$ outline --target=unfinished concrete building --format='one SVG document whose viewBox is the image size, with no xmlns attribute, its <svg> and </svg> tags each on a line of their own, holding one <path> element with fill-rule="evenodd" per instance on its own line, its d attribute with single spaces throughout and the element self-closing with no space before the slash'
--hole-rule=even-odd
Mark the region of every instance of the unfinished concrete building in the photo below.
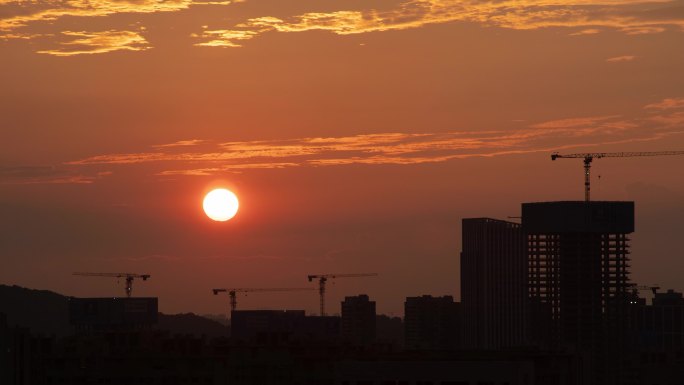
<svg viewBox="0 0 684 385">
<path fill-rule="evenodd" d="M 627 311 L 627 299 L 629 286 L 629 234 L 634 231 L 634 202 L 559 202 L 528 203 L 522 205 L 522 226 L 527 238 L 528 280 L 533 337 L 548 347 L 558 347 L 575 351 L 586 357 L 586 367 L 594 384 L 605 384 L 611 370 L 621 370 L 622 343 Z"/>
<path fill-rule="evenodd" d="M 606 327 L 621 316 L 622 308 L 629 286 L 629 234 L 634 231 L 634 202 L 559 202 L 526 203 L 522 205 L 522 225 L 527 238 L 528 270 L 528 287 L 530 298 L 543 308 L 547 309 L 551 324 L 552 335 L 556 337 L 556 343 L 584 350 L 593 350 L 600 345 L 605 336 Z"/>
</svg>

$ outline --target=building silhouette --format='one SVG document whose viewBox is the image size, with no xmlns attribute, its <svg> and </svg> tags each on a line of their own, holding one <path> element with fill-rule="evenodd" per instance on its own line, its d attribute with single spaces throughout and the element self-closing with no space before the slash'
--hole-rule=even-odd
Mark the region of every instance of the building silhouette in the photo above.
<svg viewBox="0 0 684 385">
<path fill-rule="evenodd" d="M 527 293 L 527 264 L 524 237 L 520 224 L 512 222 L 486 218 L 468 218 L 462 220 L 461 285 L 461 301 L 463 305 L 464 345 L 472 349 L 496 349 L 522 346 L 526 343 Z"/>
<path fill-rule="evenodd" d="M 407 357 L 364 360 L 348 360 L 336 363 L 335 368 L 335 385 L 387 384 L 416 385 L 451 385 L 500 384 L 523 385 L 532 385 L 534 380 L 535 366 L 532 360 L 518 358 L 512 359 L 507 357 L 488 360 L 469 360 L 462 357 L 440 357 L 436 359 L 428 359 L 418 357 Z"/>
<path fill-rule="evenodd" d="M 373 343 L 376 337 L 376 302 L 370 301 L 368 295 L 359 295 L 357 296 L 347 296 L 341 304 L 341 331 L 342 339 L 346 342 L 355 345 L 367 345 Z"/>
<path fill-rule="evenodd" d="M 285 345 L 293 343 L 338 343 L 340 338 L 340 317 L 334 316 L 306 316 L 305 310 L 236 310 L 231 312 L 231 338 L 236 341 L 265 345 Z"/>
<path fill-rule="evenodd" d="M 671 290 L 661 293 L 655 293 L 652 304 L 647 305 L 645 300 L 639 298 L 631 303 L 630 321 L 631 351 L 630 367 L 638 369 L 639 376 L 631 376 L 642 382 L 664 384 L 671 383 L 672 379 L 684 379 L 684 299 L 681 293 Z"/>
<path fill-rule="evenodd" d="M 659 287 L 638 285 L 629 281 L 629 235 L 634 229 L 634 202 L 546 202 L 522 204 L 522 224 L 486 218 L 463 219 L 463 248 L 461 254 L 461 279 L 463 302 L 455 302 L 452 296 L 435 297 L 427 295 L 406 298 L 403 324 L 399 317 L 376 316 L 376 303 L 366 295 L 347 297 L 341 304 L 341 316 L 307 316 L 303 310 L 258 310 L 232 311 L 232 335 L 223 324 L 216 333 L 212 321 L 181 318 L 158 313 L 157 298 L 70 298 L 47 292 L 30 292 L 24 289 L 4 288 L 10 293 L 0 305 L 17 304 L 0 309 L 0 384 L 34 385 L 63 384 L 245 384 L 341 384 L 447 385 L 459 384 L 628 385 L 681 384 L 684 377 L 684 296 L 672 290 L 658 293 Z M 653 291 L 653 301 L 639 297 L 639 289 Z M 53 332 L 60 322 L 67 326 L 61 335 Z"/>
<path fill-rule="evenodd" d="M 646 354 L 642 357 L 647 361 L 654 361 L 678 351 L 680 360 L 684 365 L 684 299 L 681 293 L 670 290 L 666 292 L 655 293 L 651 304 L 647 304 L 644 298 L 634 298 L 630 307 L 630 329 L 633 340 L 633 345 Z"/>
<path fill-rule="evenodd" d="M 158 299 L 153 297 L 147 298 L 138 297 L 134 298 L 80 298 L 70 297 L 68 302 L 70 323 L 79 333 L 88 333 L 118 330 L 139 330 L 152 328 L 158 322 Z"/>
<path fill-rule="evenodd" d="M 453 301 L 453 296 L 434 297 L 425 295 L 418 297 L 407 297 L 405 303 L 404 329 L 405 333 L 404 349 L 413 350 L 453 350 L 460 347 L 461 323 L 461 304 Z"/>
<path fill-rule="evenodd" d="M 527 203 L 522 205 L 522 225 L 527 238 L 527 248 L 529 279 L 528 284 L 530 299 L 535 310 L 535 324 L 547 324 L 549 332 L 545 345 L 558 348 L 570 349 L 586 356 L 593 383 L 606 383 L 609 367 L 614 367 L 620 378 L 623 358 L 629 287 L 629 242 L 628 235 L 634 231 L 634 202 L 560 202 Z"/>
<path fill-rule="evenodd" d="M 296 330 L 303 328 L 305 313 L 303 310 L 235 310 L 231 312 L 231 337 L 236 340 L 267 343 L 277 343 L 289 340 Z"/>
<path fill-rule="evenodd" d="M 15 326 L 11 327 L 8 323 L 6 313 L 0 313 L 0 384 L 31 385 L 35 382 L 33 376 L 31 369 L 31 348 L 33 344 L 29 328 Z"/>
</svg>

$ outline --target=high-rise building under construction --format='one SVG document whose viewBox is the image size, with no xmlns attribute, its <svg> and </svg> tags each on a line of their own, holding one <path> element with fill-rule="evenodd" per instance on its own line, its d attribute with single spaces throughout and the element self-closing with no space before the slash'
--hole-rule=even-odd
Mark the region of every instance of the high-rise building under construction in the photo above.
<svg viewBox="0 0 684 385">
<path fill-rule="evenodd" d="M 586 202 L 557 202 L 526 203 L 522 205 L 522 226 L 527 238 L 528 276 L 528 287 L 530 299 L 537 310 L 545 308 L 550 324 L 550 335 L 553 339 L 552 344 L 588 351 L 598 352 L 602 343 L 606 340 L 608 331 L 619 330 L 619 324 L 624 316 L 624 304 L 629 284 L 629 242 L 628 235 L 634 231 L 634 202 Z"/>
</svg>

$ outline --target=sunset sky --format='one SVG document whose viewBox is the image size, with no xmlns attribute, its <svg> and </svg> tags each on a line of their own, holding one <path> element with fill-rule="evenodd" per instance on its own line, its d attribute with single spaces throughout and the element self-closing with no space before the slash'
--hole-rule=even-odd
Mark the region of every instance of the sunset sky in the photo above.
<svg viewBox="0 0 684 385">
<path fill-rule="evenodd" d="M 0 0 L 0 283 L 50 290 L 73 296 L 122 296 L 124 284 L 116 279 L 73 277 L 74 271 L 150 273 L 151 280 L 134 284 L 134 296 L 159 296 L 161 312 L 225 313 L 228 299 L 212 296 L 213 287 L 305 287 L 307 274 L 377 272 L 379 277 L 341 279 L 329 285 L 329 313 L 338 312 L 342 296 L 368 293 L 382 313 L 402 315 L 404 297 L 426 294 L 459 296 L 460 218 L 519 216 L 521 202 L 583 199 L 582 161 L 578 159 L 550 161 L 550 153 L 684 150 L 684 1 L 563 0 L 475 1 L 429 0 L 256 0 L 228 1 Z M 684 156 L 669 157 L 600 159 L 593 162 L 593 197 L 597 200 L 635 200 L 637 231 L 632 236 L 633 280 L 684 291 Z M 237 300 L 241 309 L 291 308 L 317 312 L 318 293 L 253 294 Z M 237 217 L 223 224 L 209 220 L 202 211 L 202 197 L 215 186 L 235 191 L 241 204 Z"/>
</svg>

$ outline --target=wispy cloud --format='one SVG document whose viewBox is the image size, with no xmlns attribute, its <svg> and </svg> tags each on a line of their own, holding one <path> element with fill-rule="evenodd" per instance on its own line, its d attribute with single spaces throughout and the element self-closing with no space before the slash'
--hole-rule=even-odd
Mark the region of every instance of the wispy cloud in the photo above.
<svg viewBox="0 0 684 385">
<path fill-rule="evenodd" d="M 67 17 L 81 17 L 86 18 L 107 16 L 124 13 L 145 14 L 163 12 L 173 12 L 186 9 L 193 5 L 219 4 L 226 5 L 232 1 L 203 1 L 181 0 L 54 0 L 39 2 L 17 1 L 0 0 L 4 12 L 0 13 L 0 31 L 11 31 L 35 22 L 50 22 Z"/>
<path fill-rule="evenodd" d="M 57 172 L 54 166 L 2 166 L 0 169 L 0 177 L 5 178 L 30 178 L 35 177 L 54 176 Z"/>
<path fill-rule="evenodd" d="M 55 56 L 70 56 L 88 54 L 94 54 L 125 50 L 128 51 L 142 51 L 151 48 L 146 39 L 137 32 L 108 30 L 109 31 L 91 32 L 82 31 L 78 32 L 68 31 L 62 32 L 62 34 L 72 38 L 72 40 L 61 43 L 62 49 L 43 50 L 37 52 Z"/>
<path fill-rule="evenodd" d="M 633 27 L 626 27 L 621 29 L 621 31 L 628 35 L 638 35 L 650 34 L 663 33 L 666 29 L 665 27 L 657 26 L 635 26 Z"/>
<path fill-rule="evenodd" d="M 658 102 L 646 105 L 644 108 L 652 110 L 663 110 L 680 109 L 684 109 L 684 97 L 677 98 L 666 98 Z"/>
<path fill-rule="evenodd" d="M 309 12 L 287 18 L 268 16 L 252 18 L 227 29 L 207 30 L 194 36 L 203 39 L 196 45 L 205 46 L 240 47 L 239 41 L 247 40 L 269 31 L 283 32 L 326 31 L 340 35 L 346 35 L 418 28 L 426 25 L 456 22 L 466 22 L 511 29 L 525 30 L 554 27 L 580 29 L 571 35 L 586 35 L 600 33 L 598 27 L 613 28 L 629 35 L 664 32 L 668 27 L 684 28 L 684 18 L 676 16 L 664 17 L 653 16 L 653 9 L 666 8 L 676 3 L 669 1 L 591 1 L 577 0 L 573 1 L 533 0 L 523 2 L 512 0 L 493 2 L 446 0 L 411 0 L 399 3 L 395 8 L 388 10 L 340 10 L 329 12 Z"/>
<path fill-rule="evenodd" d="M 595 28 L 591 28 L 589 29 L 585 29 L 572 33 L 568 34 L 571 36 L 575 36 L 592 35 L 597 34 L 601 32 L 601 30 Z"/>
<path fill-rule="evenodd" d="M 194 146 L 199 145 L 205 142 L 206 142 L 206 140 L 198 139 L 192 139 L 188 140 L 181 140 L 176 142 L 164 144 L 156 145 L 152 146 L 152 147 L 157 148 L 164 148 L 181 147 Z"/>
<path fill-rule="evenodd" d="M 656 115 L 649 118 L 649 120 L 655 122 L 664 126 L 673 127 L 679 127 L 679 129 L 684 130 L 681 125 L 684 125 L 684 111 L 677 111 L 677 112 L 666 114 Z"/>
<path fill-rule="evenodd" d="M 27 33 L 21 33 L 17 32 L 15 33 L 8 33 L 0 34 L 0 40 L 29 40 L 46 37 L 54 36 L 53 34 L 49 34 Z"/>
<path fill-rule="evenodd" d="M 106 171 L 91 173 L 81 173 L 77 170 L 60 168 L 52 166 L 0 166 L 0 184 L 5 185 L 51 184 L 90 184 L 99 179 L 103 178 L 112 174 L 112 172 Z"/>
<path fill-rule="evenodd" d="M 274 16 L 266 14 L 228 24 L 205 28 L 193 34 L 197 46 L 212 47 L 240 47 L 247 41 L 267 32 L 290 33 L 312 31 L 326 31 L 340 35 L 347 35 L 412 29 L 434 24 L 464 22 L 509 29 L 528 30 L 555 27 L 568 28 L 570 36 L 593 35 L 604 29 L 613 29 L 628 35 L 661 33 L 669 29 L 684 31 L 684 16 L 676 10 L 679 5 L 678 0 L 530 0 L 526 1 L 510 0 L 495 1 L 459 0 L 395 0 L 394 6 L 380 9 L 355 9 L 342 1 L 339 9 L 328 11 L 313 10 L 299 14 Z M 143 16 L 155 13 L 186 12 L 191 6 L 210 5 L 229 5 L 240 1 L 146 0 L 57 0 L 33 2 L 0 0 L 0 39 L 30 39 L 45 36 L 25 31 L 37 25 L 45 26 L 68 17 L 74 18 L 77 26 L 80 20 L 124 14 L 139 15 L 139 22 L 144 24 Z M 114 50 L 91 50 L 86 53 L 112 52 Z M 43 53 L 60 52 L 65 50 L 44 50 Z M 199 20 L 198 26 L 207 24 L 205 20 Z"/>
<path fill-rule="evenodd" d="M 178 175 L 183 176 L 207 176 L 230 172 L 240 172 L 244 170 L 255 169 L 279 169 L 299 166 L 301 163 L 293 162 L 273 162 L 263 161 L 259 163 L 250 163 L 228 164 L 221 165 L 220 167 L 199 168 L 172 170 L 166 170 L 158 172 L 157 175 L 164 176 L 174 176 Z"/>
<path fill-rule="evenodd" d="M 633 55 L 624 55 L 622 56 L 613 57 L 606 59 L 606 62 L 612 62 L 610 63 L 621 62 L 627 62 L 632 61 L 637 57 Z"/>
<path fill-rule="evenodd" d="M 684 127 L 684 97 L 673 97 L 671 98 L 665 98 L 658 102 L 649 104 L 643 107 L 652 114 L 646 119 L 661 126 L 674 130 L 684 130 L 683 125 Z"/>
<path fill-rule="evenodd" d="M 98 165 L 114 165 L 125 166 L 147 164 L 152 173 L 163 176 L 205 176 L 256 169 L 276 169 L 312 166 L 316 167 L 358 164 L 373 165 L 385 164 L 402 165 L 433 163 L 472 157 L 488 157 L 585 147 L 657 140 L 684 132 L 677 122 L 684 121 L 684 112 L 678 111 L 661 113 L 632 118 L 619 115 L 610 115 L 566 118 L 535 123 L 521 129 L 511 130 L 459 131 L 436 133 L 404 133 L 398 132 L 363 134 L 334 137 L 309 137 L 281 140 L 232 141 L 228 142 L 189 140 L 194 146 L 157 146 L 157 151 L 135 153 L 105 154 L 69 162 L 68 166 L 83 167 Z M 662 101 L 654 105 L 678 105 L 670 101 Z"/>
<path fill-rule="evenodd" d="M 242 47 L 238 42 L 244 40 L 249 40 L 258 34 L 258 31 L 240 30 L 230 30 L 220 29 L 216 30 L 205 31 L 200 34 L 193 34 L 192 37 L 199 38 L 205 38 L 205 41 L 196 44 L 197 46 L 216 47 Z"/>
<path fill-rule="evenodd" d="M 593 127 L 607 121 L 613 121 L 621 116 L 617 115 L 610 115 L 608 116 L 603 116 L 587 117 L 562 119 L 544 122 L 532 125 L 533 128 L 552 129 L 562 129 L 586 127 L 588 126 Z"/>
</svg>

